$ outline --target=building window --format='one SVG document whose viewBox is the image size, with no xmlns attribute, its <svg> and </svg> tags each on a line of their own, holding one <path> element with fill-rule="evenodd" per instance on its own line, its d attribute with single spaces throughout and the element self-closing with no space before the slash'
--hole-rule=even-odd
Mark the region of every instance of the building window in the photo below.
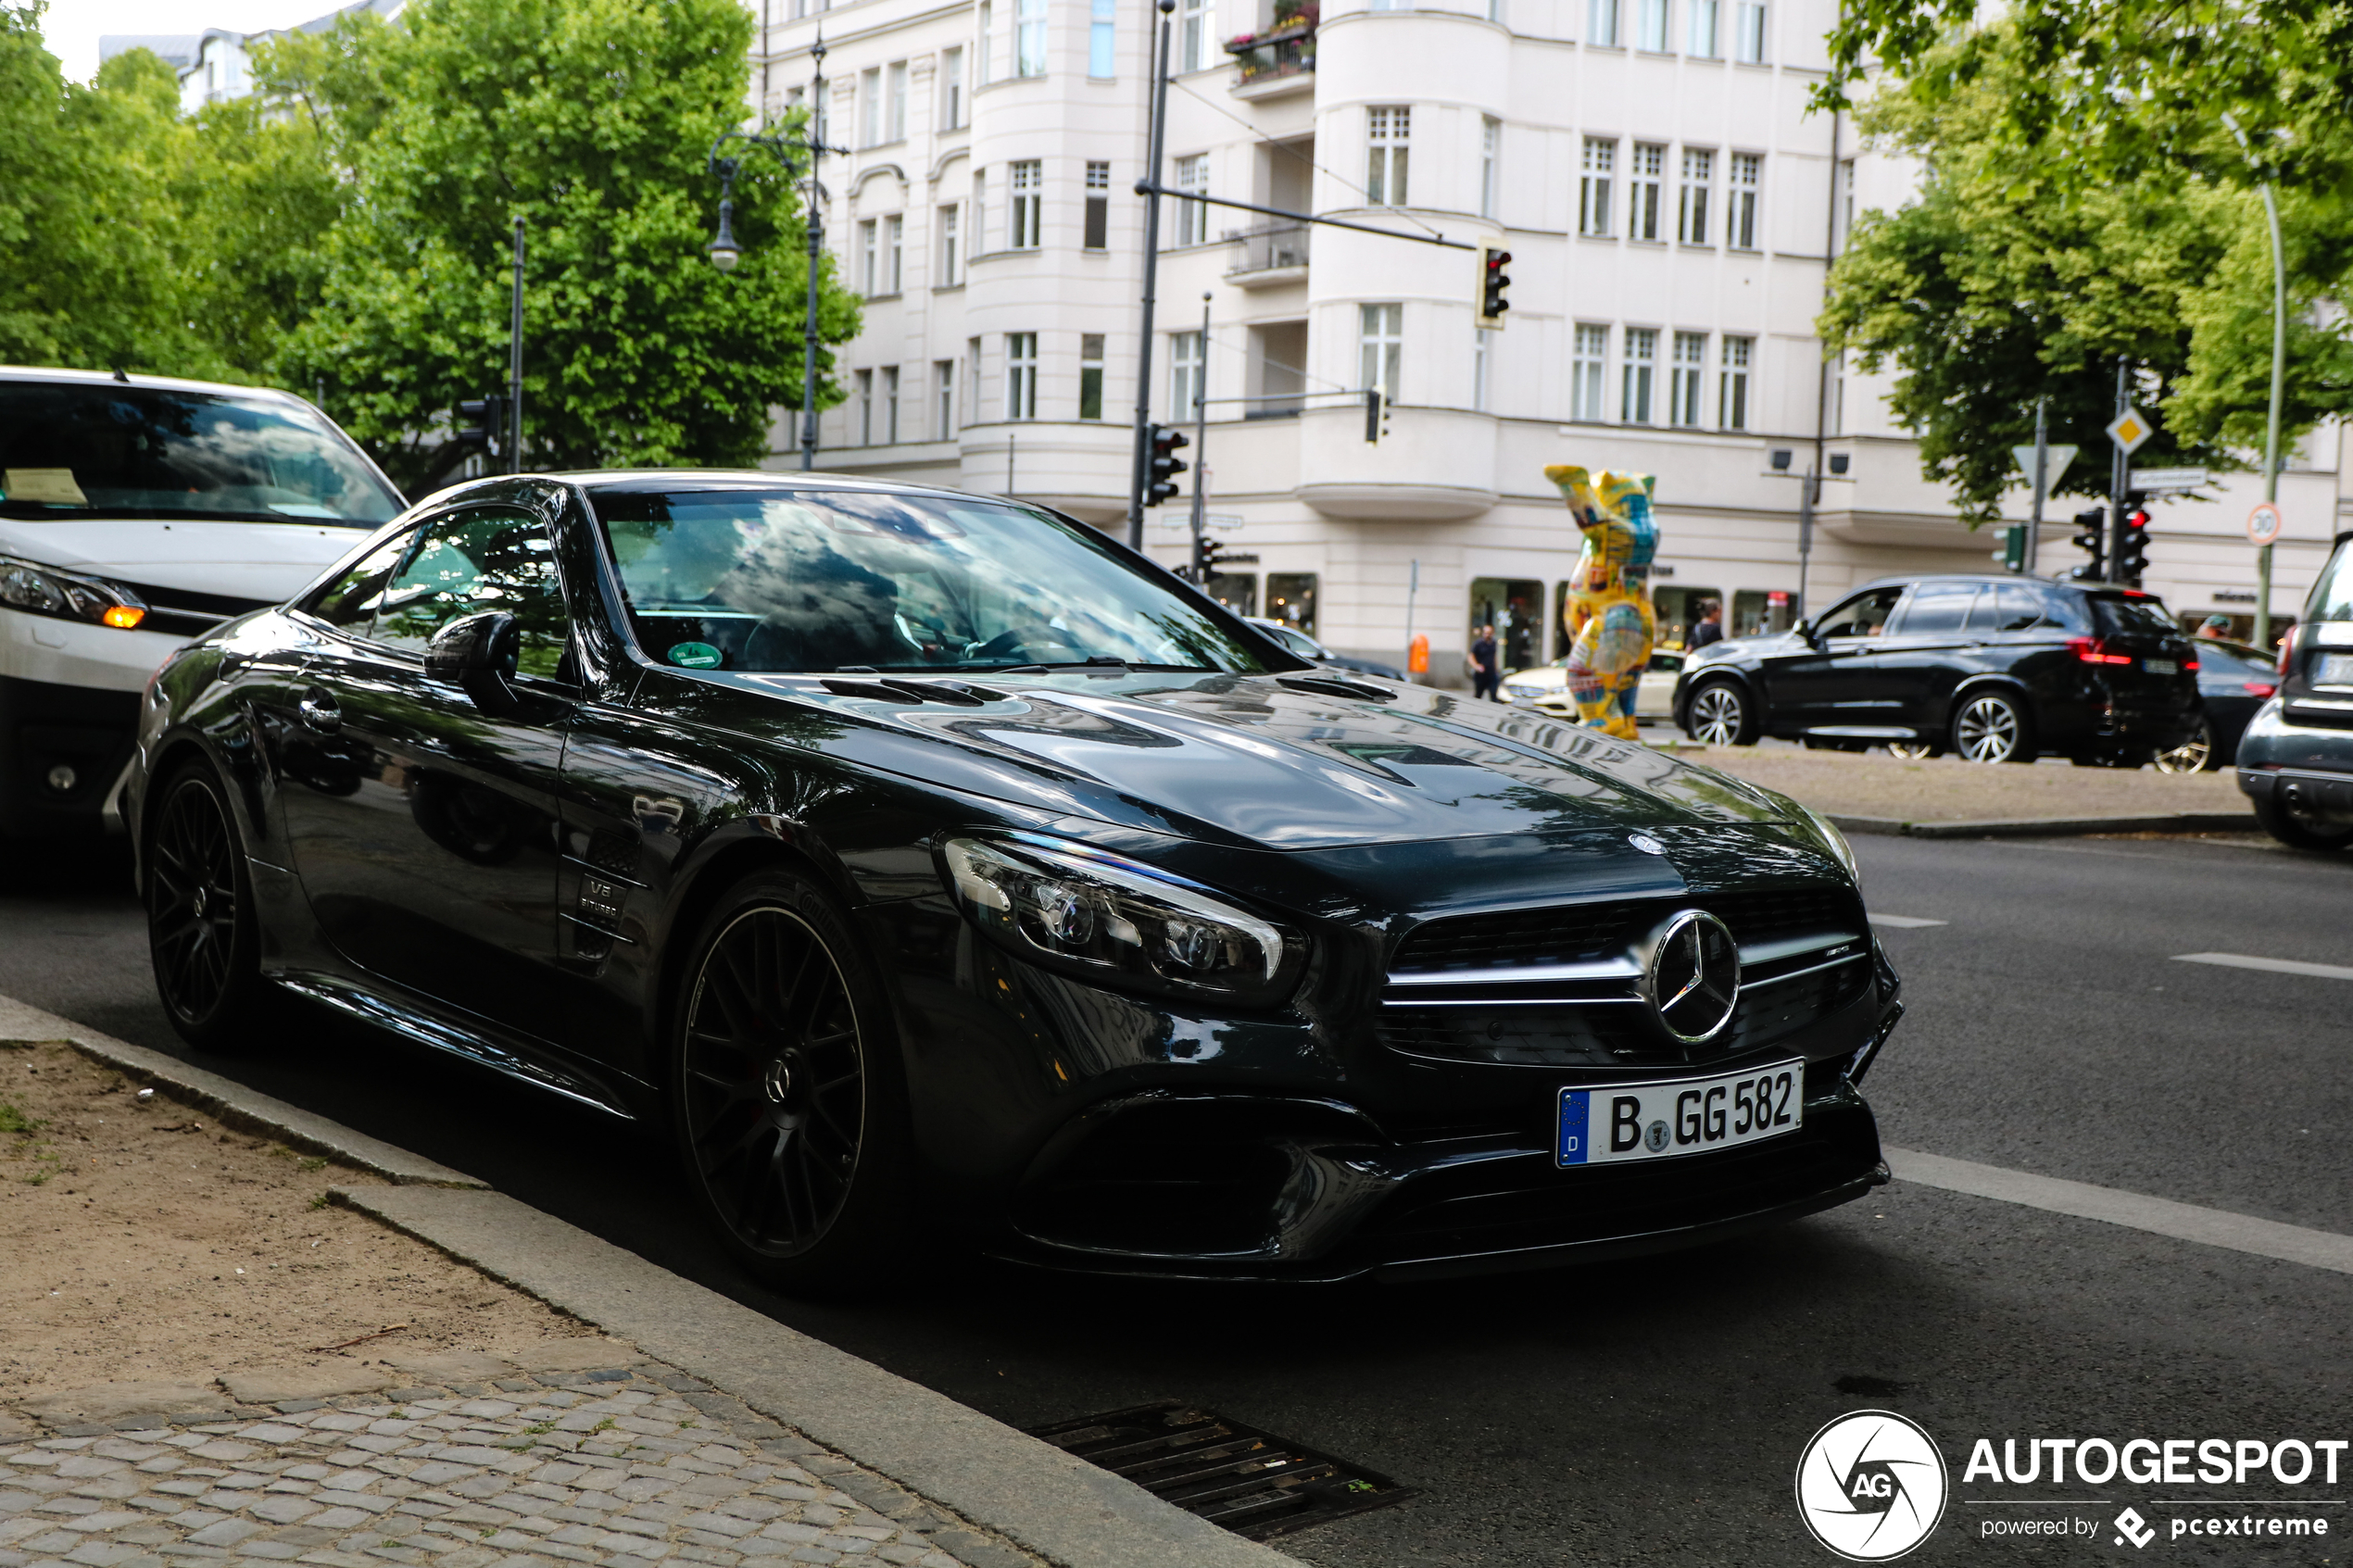
<svg viewBox="0 0 2353 1568">
<path fill-rule="evenodd" d="M 1654 422 L 1653 400 L 1658 332 L 1655 329 L 1628 328 L 1625 336 L 1621 417 L 1627 423 L 1646 424 Z"/>
<path fill-rule="evenodd" d="M 1684 148 L 1681 157 L 1681 182 L 1679 194 L 1678 241 L 1690 245 L 1710 245 L 1710 215 L 1715 156 L 1712 150 Z"/>
<path fill-rule="evenodd" d="M 1035 250 L 1041 245 L 1042 199 L 1042 166 L 1040 160 L 1024 160 L 1011 164 L 1011 195 L 1008 247 L 1013 250 Z"/>
<path fill-rule="evenodd" d="M 904 224 L 903 215 L 893 215 L 883 220 L 883 254 L 881 261 L 881 279 L 887 294 L 896 295 L 903 291 L 903 245 Z"/>
<path fill-rule="evenodd" d="M 1571 377 L 1571 420 L 1598 422 L 1605 418 L 1604 395 L 1606 361 L 1610 329 L 1605 325 L 1579 324 L 1575 328 Z"/>
<path fill-rule="evenodd" d="M 863 297 L 872 298 L 877 295 L 877 220 L 864 220 L 858 226 L 858 269 L 859 291 Z"/>
<path fill-rule="evenodd" d="M 1666 52 L 1668 46 L 1668 0 L 1636 0 L 1636 47 L 1641 50 L 1655 52 Z"/>
<path fill-rule="evenodd" d="M 1079 419 L 1098 421 L 1102 416 L 1105 335 L 1099 333 L 1086 333 L 1081 338 Z"/>
<path fill-rule="evenodd" d="M 1721 428 L 1730 431 L 1746 431 L 1749 427 L 1750 376 L 1755 341 L 1753 337 L 1727 335 L 1721 342 L 1718 421 Z"/>
<path fill-rule="evenodd" d="M 1612 232 L 1610 223 L 1613 203 L 1613 178 L 1617 143 L 1590 137 L 1583 140 L 1580 185 L 1579 233 L 1605 238 Z"/>
<path fill-rule="evenodd" d="M 1638 144 L 1633 146 L 1629 182 L 1630 200 L 1629 238 L 1639 241 L 1657 241 L 1660 237 L 1660 211 L 1666 149 L 1665 145 Z"/>
<path fill-rule="evenodd" d="M 1481 217 L 1492 219 L 1497 211 L 1501 121 L 1491 117 L 1482 117 L 1482 129 L 1479 197 Z"/>
<path fill-rule="evenodd" d="M 985 85 L 995 80 L 995 65 L 993 30 L 993 0 L 981 0 L 977 13 L 976 38 L 976 84 Z"/>
<path fill-rule="evenodd" d="M 860 370 L 854 372 L 854 384 L 858 426 L 858 445 L 872 445 L 874 404 L 874 372 L 870 370 Z"/>
<path fill-rule="evenodd" d="M 1690 0 L 1688 50 L 1692 56 L 1715 59 L 1719 54 L 1718 30 L 1720 0 Z"/>
<path fill-rule="evenodd" d="M 1490 412 L 1489 389 L 1492 333 L 1487 329 L 1475 327 L 1472 361 L 1472 390 L 1471 406 L 1474 411 Z"/>
<path fill-rule="evenodd" d="M 1266 615 L 1312 636 L 1315 630 L 1315 607 L 1317 578 L 1315 573 L 1269 573 L 1266 579 Z"/>
<path fill-rule="evenodd" d="M 1367 10 L 1375 12 L 1390 12 L 1406 10 L 1413 8 L 1413 0 L 1367 0 Z"/>
<path fill-rule="evenodd" d="M 1086 164 L 1083 245 L 1088 250 L 1107 249 L 1108 197 L 1110 183 L 1110 163 L 1101 161 L 1089 161 Z"/>
<path fill-rule="evenodd" d="M 1088 74 L 1093 79 L 1107 80 L 1115 75 L 1115 0 L 1091 0 L 1088 48 Z"/>
<path fill-rule="evenodd" d="M 1595 46 L 1615 47 L 1618 45 L 1619 0 L 1589 0 L 1588 21 L 1588 43 Z"/>
<path fill-rule="evenodd" d="M 1176 422 L 1190 422 L 1195 415 L 1195 397 L 1203 395 L 1202 334 L 1197 332 L 1170 334 L 1170 396 L 1169 418 Z"/>
<path fill-rule="evenodd" d="M 1205 69 L 1209 63 L 1211 23 L 1210 0 L 1180 0 L 1180 32 L 1177 70 L 1193 71 Z"/>
<path fill-rule="evenodd" d="M 859 146 L 873 147 L 880 142 L 880 117 L 882 98 L 880 68 L 862 71 L 858 85 L 858 107 Z"/>
<path fill-rule="evenodd" d="M 979 336 L 968 338 L 964 380 L 965 402 L 961 411 L 963 424 L 968 425 L 979 419 L 982 381 L 983 340 Z"/>
<path fill-rule="evenodd" d="M 1701 424 L 1703 402 L 1702 393 L 1707 334 L 1678 332 L 1673 336 L 1673 341 L 1668 414 L 1671 425 L 1695 428 Z"/>
<path fill-rule="evenodd" d="M 900 371 L 898 366 L 884 367 L 880 372 L 883 416 L 883 436 L 886 444 L 896 445 L 900 440 Z"/>
<path fill-rule="evenodd" d="M 1410 107 L 1402 106 L 1378 106 L 1368 108 L 1368 169 L 1365 185 L 1369 205 L 1376 207 L 1403 207 L 1407 205 Z"/>
<path fill-rule="evenodd" d="M 1174 245 L 1178 248 L 1204 244 L 1208 237 L 1208 208 L 1205 204 L 1179 198 L 1175 214 Z M 1176 189 L 1180 192 L 1206 195 L 1209 184 L 1209 157 L 1204 154 L 1179 158 L 1176 163 Z"/>
<path fill-rule="evenodd" d="M 1829 420 L 1829 433 L 1832 435 L 1845 434 L 1844 398 L 1846 387 L 1845 361 L 1843 355 L 1833 362 L 1831 389 L 1831 406 Z"/>
<path fill-rule="evenodd" d="M 1836 175 L 1838 194 L 1834 215 L 1837 224 L 1837 249 L 1843 250 L 1853 228 L 1856 213 L 1856 165 L 1853 159 L 1840 160 Z"/>
<path fill-rule="evenodd" d="M 1766 5 L 1749 0 L 1740 0 L 1735 12 L 1734 54 L 1736 59 L 1745 63 L 1763 63 L 1766 57 Z"/>
<path fill-rule="evenodd" d="M 1398 398 L 1402 371 L 1402 303 L 1360 305 L 1360 387 L 1379 389 L 1386 402 L 1393 403 Z"/>
<path fill-rule="evenodd" d="M 943 131 L 962 128 L 965 122 L 963 69 L 965 52 L 962 47 L 943 51 L 940 71 L 941 99 L 941 127 Z"/>
<path fill-rule="evenodd" d="M 1035 420 L 1038 370 L 1036 332 L 1006 333 L 1007 376 L 1007 397 L 1006 419 L 1013 420 Z"/>
<path fill-rule="evenodd" d="M 985 169 L 976 167 L 972 174 L 969 205 L 969 222 L 964 245 L 967 260 L 987 254 L 985 220 L 987 178 Z"/>
<path fill-rule="evenodd" d="M 1046 0 L 1016 0 L 1015 76 L 1027 78 L 1043 76 L 1046 72 Z"/>
<path fill-rule="evenodd" d="M 960 227 L 961 210 L 957 206 L 950 205 L 938 208 L 939 246 L 939 287 L 954 287 L 961 282 Z"/>
<path fill-rule="evenodd" d="M 1761 155 L 1734 153 L 1730 159 L 1730 197 L 1727 217 L 1728 244 L 1735 249 L 1751 250 L 1757 248 L 1758 220 L 1762 158 Z"/>
<path fill-rule="evenodd" d="M 887 69 L 886 75 L 884 119 L 886 138 L 891 142 L 904 141 L 907 133 L 907 123 L 909 69 L 906 61 L 893 62 Z"/>
<path fill-rule="evenodd" d="M 955 417 L 955 361 L 946 359 L 934 362 L 933 372 L 935 386 L 935 420 L 933 434 L 936 440 L 953 439 L 957 427 Z"/>
</svg>

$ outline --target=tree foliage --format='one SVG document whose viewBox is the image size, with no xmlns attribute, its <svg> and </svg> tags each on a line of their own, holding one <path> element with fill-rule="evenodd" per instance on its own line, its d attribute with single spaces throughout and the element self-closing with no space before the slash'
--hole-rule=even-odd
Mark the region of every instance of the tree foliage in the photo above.
<svg viewBox="0 0 2353 1568">
<path fill-rule="evenodd" d="M 399 25 L 343 54 L 272 59 L 281 80 L 323 101 L 353 186 L 346 214 L 325 240 L 321 303 L 291 337 L 285 364 L 304 384 L 323 383 L 329 408 L 361 438 L 384 449 L 419 443 L 431 420 L 457 401 L 503 388 L 508 357 L 511 220 L 527 222 L 524 388 L 530 462 L 546 467 L 750 464 L 765 450 L 769 408 L 799 403 L 806 257 L 794 186 L 765 153 L 748 157 L 735 189 L 742 265 L 724 275 L 705 258 L 717 199 L 705 160 L 714 137 L 742 118 L 751 19 L 736 0 L 412 0 Z M 820 317 L 825 341 L 841 342 L 858 330 L 856 299 L 827 280 Z"/>
</svg>

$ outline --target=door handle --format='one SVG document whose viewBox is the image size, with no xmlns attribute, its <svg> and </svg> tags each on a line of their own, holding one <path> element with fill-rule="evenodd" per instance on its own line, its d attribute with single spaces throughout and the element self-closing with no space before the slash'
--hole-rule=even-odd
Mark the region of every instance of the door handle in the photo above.
<svg viewBox="0 0 2353 1568">
<path fill-rule="evenodd" d="M 298 702 L 298 710 L 302 722 L 310 729 L 322 733 L 333 733 L 340 727 L 340 709 L 332 696 L 320 688 L 314 687 L 306 691 Z"/>
</svg>

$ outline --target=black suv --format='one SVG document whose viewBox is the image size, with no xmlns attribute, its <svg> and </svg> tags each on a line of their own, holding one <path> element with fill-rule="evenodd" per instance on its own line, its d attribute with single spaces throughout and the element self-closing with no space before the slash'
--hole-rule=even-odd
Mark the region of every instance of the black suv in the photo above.
<svg viewBox="0 0 2353 1568">
<path fill-rule="evenodd" d="M 1691 737 L 1715 744 L 1749 745 L 1764 734 L 1801 739 L 1809 746 L 1859 750 L 1879 744 L 1926 756 L 1951 749 L 1970 761 L 2032 761 L 2044 753 L 2060 753 L 2083 765 L 2141 766 L 2201 733 L 2196 647 L 2170 619 L 2159 598 L 2135 590 L 1999 575 L 1940 575 L 1874 582 L 1788 633 L 1720 642 L 1687 659 L 1675 696 L 1675 721 Z"/>
<path fill-rule="evenodd" d="M 2237 778 L 2262 825 L 2279 841 L 2299 848 L 2341 849 L 2353 843 L 2353 532 L 2338 535 L 2334 555 L 2317 581 L 2280 659 L 2278 693 L 2250 721 L 2238 746 Z"/>
</svg>

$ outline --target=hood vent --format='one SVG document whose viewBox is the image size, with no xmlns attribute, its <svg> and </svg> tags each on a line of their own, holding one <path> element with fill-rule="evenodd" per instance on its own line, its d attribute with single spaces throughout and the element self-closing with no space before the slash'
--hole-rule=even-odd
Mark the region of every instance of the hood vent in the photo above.
<svg viewBox="0 0 2353 1568">
<path fill-rule="evenodd" d="M 902 704 L 920 705 L 933 703 L 971 708 L 1004 699 L 1004 695 L 990 689 L 964 683 L 932 682 L 887 678 L 866 681 L 824 678 L 820 684 L 833 694 Z"/>
<path fill-rule="evenodd" d="M 1382 703 L 1393 702 L 1398 696 L 1394 691 L 1335 676 L 1277 676 L 1277 684 L 1289 689 L 1314 695 Z"/>
</svg>

